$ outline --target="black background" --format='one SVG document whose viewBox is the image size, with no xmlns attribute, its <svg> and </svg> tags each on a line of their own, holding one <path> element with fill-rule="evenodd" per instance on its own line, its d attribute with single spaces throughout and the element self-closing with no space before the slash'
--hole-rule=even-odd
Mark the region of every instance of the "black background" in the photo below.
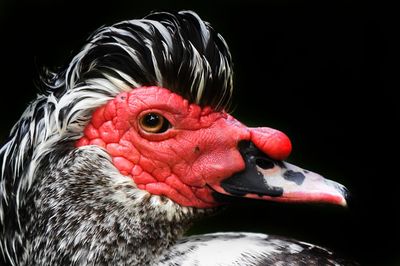
<svg viewBox="0 0 400 266">
<path fill-rule="evenodd" d="M 251 126 L 270 126 L 284 131 L 291 137 L 294 147 L 290 161 L 347 185 L 353 196 L 348 209 L 331 206 L 288 205 L 254 201 L 240 202 L 218 215 L 196 224 L 191 233 L 222 231 L 251 231 L 283 235 L 326 246 L 357 260 L 363 265 L 400 265 L 399 242 L 400 233 L 399 202 L 398 134 L 394 127 L 399 121 L 398 97 L 394 95 L 394 82 L 399 75 L 395 68 L 394 54 L 396 49 L 393 38 L 398 34 L 393 7 L 375 3 L 359 3 L 351 1 L 312 2 L 308 1 L 157 1 L 115 0 L 105 3 L 97 1 L 0 1 L 0 52 L 1 59 L 0 84 L 1 96 L 0 114 L 1 120 L 0 139 L 4 141 L 11 127 L 37 92 L 34 85 L 37 68 L 43 66 L 53 68 L 63 65 L 81 46 L 88 35 L 101 25 L 114 23 L 122 20 L 142 17 L 152 10 L 171 10 L 192 9 L 222 34 L 230 46 L 235 65 L 235 79 L 234 116 Z"/>
</svg>

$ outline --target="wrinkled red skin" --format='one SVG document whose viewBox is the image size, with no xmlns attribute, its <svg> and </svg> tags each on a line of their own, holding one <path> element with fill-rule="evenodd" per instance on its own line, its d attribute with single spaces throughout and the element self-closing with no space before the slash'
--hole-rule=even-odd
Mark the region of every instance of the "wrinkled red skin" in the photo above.
<svg viewBox="0 0 400 266">
<path fill-rule="evenodd" d="M 216 112 L 208 107 L 202 108 L 195 104 L 191 104 L 180 96 L 164 88 L 156 87 L 140 87 L 120 94 L 103 106 L 94 111 L 92 119 L 85 129 L 83 137 L 77 141 L 76 147 L 88 145 L 97 145 L 105 148 L 112 158 L 114 164 L 121 174 L 132 177 L 138 188 L 145 190 L 152 194 L 165 196 L 183 206 L 189 206 L 201 208 L 213 207 L 218 205 L 212 196 L 212 191 L 207 185 L 218 183 L 244 169 L 245 164 L 237 148 L 238 142 L 242 140 L 251 140 L 260 149 L 274 159 L 281 160 L 286 158 L 291 150 L 291 144 L 287 136 L 280 132 L 269 128 L 248 128 L 225 112 Z M 147 133 L 140 126 L 138 122 L 140 117 L 149 112 L 155 112 L 164 116 L 171 123 L 171 128 L 162 133 Z"/>
</svg>

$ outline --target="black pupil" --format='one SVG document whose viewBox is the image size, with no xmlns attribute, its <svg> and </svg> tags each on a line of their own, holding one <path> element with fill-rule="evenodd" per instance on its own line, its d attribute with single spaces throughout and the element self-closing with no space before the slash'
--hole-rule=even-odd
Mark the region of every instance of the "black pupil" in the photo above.
<svg viewBox="0 0 400 266">
<path fill-rule="evenodd" d="M 160 118 L 159 115 L 152 113 L 148 114 L 147 114 L 144 119 L 144 124 L 149 127 L 156 127 L 158 126 L 160 122 Z"/>
</svg>

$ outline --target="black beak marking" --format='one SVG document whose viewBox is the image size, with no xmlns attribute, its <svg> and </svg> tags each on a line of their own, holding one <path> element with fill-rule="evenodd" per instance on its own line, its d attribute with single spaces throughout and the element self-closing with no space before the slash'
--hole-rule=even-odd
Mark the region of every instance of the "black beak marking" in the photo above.
<svg viewBox="0 0 400 266">
<path fill-rule="evenodd" d="M 284 172 L 283 176 L 286 180 L 291 181 L 297 184 L 297 185 L 301 185 L 304 182 L 305 176 L 303 173 L 291 170 L 288 170 Z"/>
<path fill-rule="evenodd" d="M 262 173 L 258 171 L 258 167 L 265 169 L 273 168 L 278 162 L 276 162 L 260 151 L 252 142 L 246 141 L 241 141 L 238 145 L 241 154 L 245 162 L 245 170 L 235 174 L 231 177 L 226 179 L 221 182 L 221 187 L 227 192 L 235 196 L 243 196 L 250 193 L 260 196 L 265 196 L 278 197 L 283 195 L 283 188 L 273 186 L 269 186 L 266 182 Z"/>
</svg>

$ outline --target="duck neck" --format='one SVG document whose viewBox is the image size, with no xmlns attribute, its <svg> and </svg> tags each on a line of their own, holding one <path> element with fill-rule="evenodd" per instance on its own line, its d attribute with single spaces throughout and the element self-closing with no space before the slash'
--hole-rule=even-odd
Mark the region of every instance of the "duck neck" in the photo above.
<svg viewBox="0 0 400 266">
<path fill-rule="evenodd" d="M 151 264 L 164 251 L 176 242 L 190 227 L 195 220 L 212 211 L 181 206 L 164 197 L 152 195 L 145 191 L 138 189 L 131 178 L 122 175 L 112 167 L 110 159 L 95 147 L 90 147 L 83 149 L 78 149 L 56 163 L 47 163 L 46 167 L 38 170 L 36 174 L 41 176 L 32 191 L 35 191 L 33 206 L 29 214 L 25 234 L 27 238 L 21 265 L 123 265 L 142 265 Z M 52 162 L 52 157 L 46 159 Z"/>
</svg>

